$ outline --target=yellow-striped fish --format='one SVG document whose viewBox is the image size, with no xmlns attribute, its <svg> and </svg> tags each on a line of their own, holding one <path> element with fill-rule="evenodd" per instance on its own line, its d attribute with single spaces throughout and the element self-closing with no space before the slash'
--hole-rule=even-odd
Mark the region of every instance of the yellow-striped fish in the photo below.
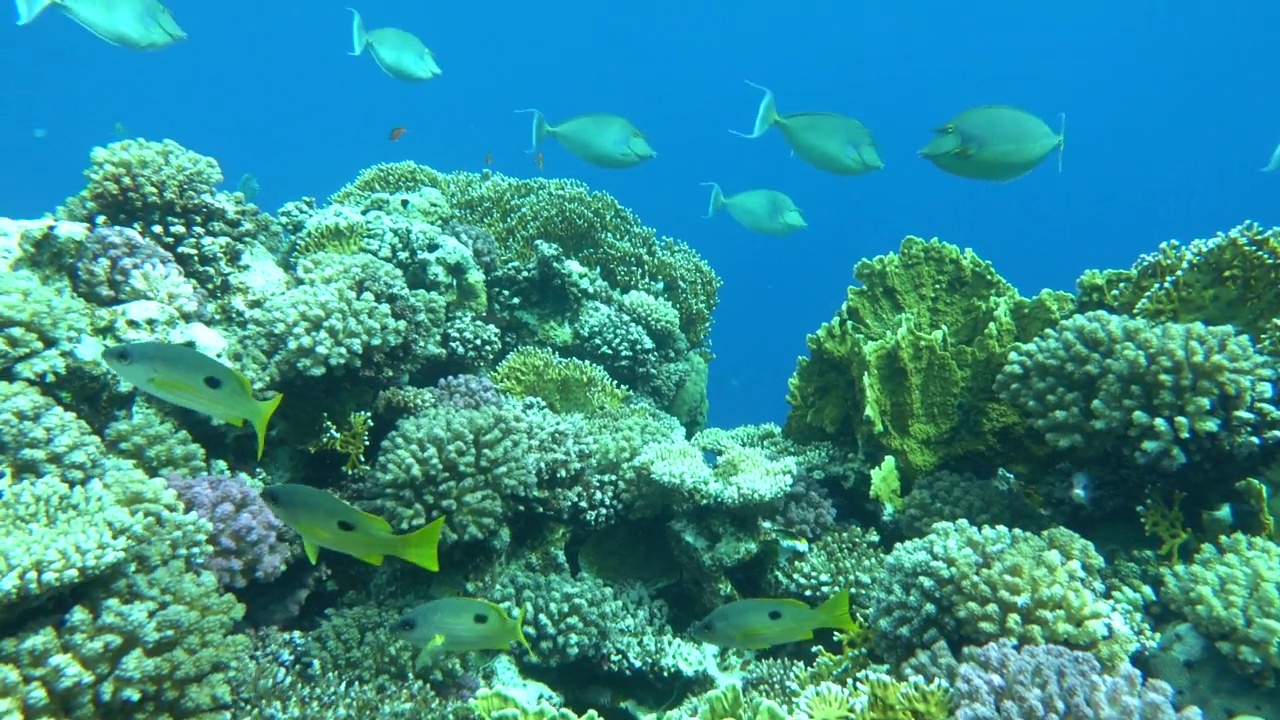
<svg viewBox="0 0 1280 720">
<path fill-rule="evenodd" d="M 405 613 L 392 628 L 394 632 L 416 646 L 423 648 L 415 663 L 415 669 L 437 652 L 462 652 L 478 650 L 507 650 L 513 642 L 519 642 L 533 655 L 532 649 L 523 632 L 524 608 L 520 608 L 514 621 L 499 606 L 484 599 L 454 597 L 431 601 Z"/>
<path fill-rule="evenodd" d="M 381 565 L 385 556 L 395 556 L 431 571 L 439 571 L 438 544 L 445 517 L 441 516 L 423 528 L 407 534 L 395 535 L 389 523 L 381 517 L 362 511 L 325 490 L 297 484 L 279 484 L 263 488 L 261 496 L 278 518 L 301 535 L 306 555 L 314 565 L 317 561 L 319 550 L 324 548 L 349 555 L 374 565 Z"/>
<path fill-rule="evenodd" d="M 690 633 L 695 639 L 725 648 L 755 650 L 791 642 L 812 639 L 814 630 L 820 628 L 851 630 L 856 627 L 849 610 L 849 590 L 844 590 L 815 608 L 795 599 L 748 599 L 731 602 L 717 609 L 691 628 Z"/>
<path fill-rule="evenodd" d="M 157 342 L 139 342 L 110 347 L 103 352 L 103 360 L 119 376 L 150 395 L 238 427 L 247 419 L 257 435 L 257 459 L 262 459 L 268 422 L 283 398 L 281 393 L 267 400 L 256 400 L 248 379 L 240 373 L 197 351 L 181 345 Z"/>
</svg>

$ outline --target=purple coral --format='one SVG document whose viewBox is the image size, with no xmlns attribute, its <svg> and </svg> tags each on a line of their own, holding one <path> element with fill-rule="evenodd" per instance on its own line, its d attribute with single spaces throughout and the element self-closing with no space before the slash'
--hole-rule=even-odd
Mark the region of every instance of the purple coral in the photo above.
<svg viewBox="0 0 1280 720">
<path fill-rule="evenodd" d="M 443 227 L 444 232 L 452 236 L 472 251 L 473 256 L 478 266 L 487 273 L 493 270 L 496 265 L 498 250 L 497 242 L 492 233 L 480 226 L 450 221 Z"/>
<path fill-rule="evenodd" d="M 1201 720 L 1202 712 L 1194 706 L 1178 711 L 1173 704 L 1173 690 L 1168 684 L 1156 679 L 1145 680 L 1138 670 L 1127 664 L 1113 673 L 1104 673 L 1100 662 L 1091 654 L 1055 645 L 1017 647 L 1012 641 L 1006 639 L 963 650 L 953 683 L 953 696 L 956 720 L 1021 720 L 1028 718 L 1047 720 L 1117 720 L 1121 718 L 1141 718 L 1145 720 Z"/>
<path fill-rule="evenodd" d="M 186 278 L 174 255 L 151 239 L 145 238 L 132 228 L 117 226 L 96 227 L 79 245 L 71 276 L 75 291 L 87 300 L 106 305 L 148 299 L 169 304 L 185 316 L 200 317 L 209 298 Z"/>
<path fill-rule="evenodd" d="M 169 486 L 175 490 L 187 509 L 211 523 L 213 531 L 208 540 L 214 549 L 208 565 L 223 587 L 242 588 L 252 581 L 268 582 L 280 577 L 292 553 L 283 525 L 242 475 L 207 475 L 190 478 L 172 475 L 168 479 Z"/>
<path fill-rule="evenodd" d="M 439 405 L 459 409 L 472 409 L 501 406 L 505 401 L 498 388 L 487 377 L 461 374 L 442 378 L 433 390 Z"/>
<path fill-rule="evenodd" d="M 774 519 L 774 525 L 812 541 L 835 527 L 836 509 L 826 491 L 815 481 L 803 477 L 795 482 L 783 498 L 780 513 Z"/>
</svg>

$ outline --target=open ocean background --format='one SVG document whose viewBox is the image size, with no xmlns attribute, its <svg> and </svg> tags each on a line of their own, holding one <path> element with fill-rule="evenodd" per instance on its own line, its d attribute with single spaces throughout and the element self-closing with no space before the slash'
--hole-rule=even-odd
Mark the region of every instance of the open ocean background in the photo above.
<svg viewBox="0 0 1280 720">
<path fill-rule="evenodd" d="M 526 178 L 540 174 L 528 149 L 530 118 L 511 111 L 536 106 L 554 123 L 584 112 L 614 112 L 630 118 L 649 138 L 660 158 L 627 171 L 594 169 L 552 142 L 545 145 L 545 175 L 576 177 L 616 197 L 661 233 L 686 240 L 706 257 L 725 280 L 712 338 L 711 425 L 784 420 L 786 381 L 810 334 L 840 306 L 856 260 L 895 250 L 905 234 L 939 238 L 974 249 L 1028 295 L 1044 287 L 1068 289 L 1087 267 L 1124 267 L 1165 239 L 1205 237 L 1249 219 L 1275 225 L 1280 176 L 1259 173 L 1280 138 L 1280 94 L 1275 53 L 1280 4 L 1257 2 L 1047 2 L 1001 1 L 869 3 L 826 1 L 477 2 L 471 3 L 359 1 L 367 27 L 397 26 L 416 34 L 432 49 L 445 74 L 425 84 L 408 84 L 389 78 L 368 55 L 351 58 L 351 16 L 343 2 L 166 1 L 188 40 L 152 54 L 109 46 L 54 10 L 22 28 L 7 22 L 0 33 L 0 216 L 39 217 L 80 188 L 90 148 L 113 141 L 116 122 L 132 137 L 171 138 L 220 162 L 230 188 L 248 171 L 262 183 L 258 203 L 270 211 L 299 196 L 327 197 L 371 163 L 412 160 L 444 170 L 481 170 L 491 152 L 495 171 Z M 1064 172 L 1052 157 L 1026 178 L 1004 185 L 952 178 L 915 156 L 935 128 L 969 106 L 1015 104 L 1058 126 L 1057 113 L 1067 114 Z M 756 141 L 731 136 L 727 129 L 749 131 L 761 96 L 744 78 L 773 89 L 781 113 L 820 110 L 851 114 L 873 129 L 886 169 L 863 177 L 833 177 L 790 157 L 776 129 Z M 789 193 L 804 212 L 810 229 L 783 239 L 754 236 L 723 214 L 704 221 L 708 194 L 701 181 L 717 181 L 730 193 L 763 186 Z M 398 144 L 386 138 L 395 125 L 409 128 Z"/>
</svg>

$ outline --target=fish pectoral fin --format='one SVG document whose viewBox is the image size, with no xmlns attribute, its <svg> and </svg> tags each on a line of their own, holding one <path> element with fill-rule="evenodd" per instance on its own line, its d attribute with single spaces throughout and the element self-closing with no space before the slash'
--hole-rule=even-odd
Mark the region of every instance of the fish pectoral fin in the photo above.
<svg viewBox="0 0 1280 720">
<path fill-rule="evenodd" d="M 304 536 L 303 540 L 303 544 L 305 552 L 308 558 L 313 565 L 317 563 L 318 555 L 320 548 L 317 544 Z"/>
<path fill-rule="evenodd" d="M 443 645 L 444 639 L 443 635 L 437 634 L 421 651 L 415 659 L 414 666 L 415 673 L 444 651 Z"/>
</svg>

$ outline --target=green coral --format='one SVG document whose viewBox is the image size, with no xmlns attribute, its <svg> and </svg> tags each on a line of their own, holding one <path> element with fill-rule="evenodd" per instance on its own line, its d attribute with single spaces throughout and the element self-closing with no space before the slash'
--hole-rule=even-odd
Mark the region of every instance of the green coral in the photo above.
<svg viewBox="0 0 1280 720">
<path fill-rule="evenodd" d="M 680 327 L 690 347 L 700 347 L 707 341 L 721 280 L 696 251 L 677 239 L 661 238 L 607 192 L 592 192 L 585 184 L 573 179 L 519 179 L 491 173 L 442 173 L 412 162 L 377 165 L 362 172 L 357 179 L 330 198 L 331 202 L 359 205 L 374 193 L 412 192 L 426 185 L 439 188 L 458 220 L 475 224 L 489 231 L 497 239 L 498 262 L 532 259 L 536 240 L 550 241 L 562 248 L 568 257 L 590 268 L 598 268 L 605 281 L 622 292 L 637 290 L 662 295 L 674 305 L 680 316 Z"/>
<path fill-rule="evenodd" d="M 1277 327 L 1275 318 L 1280 317 L 1280 228 L 1265 229 L 1253 222 L 1245 222 L 1238 227 L 1209 239 L 1197 239 L 1185 245 L 1173 240 L 1161 244 L 1156 252 L 1141 256 L 1129 270 L 1088 271 L 1077 281 L 1082 311 L 1101 309 L 1151 320 L 1185 323 L 1202 322 L 1208 325 L 1231 325 L 1272 349 L 1276 341 Z"/>
<path fill-rule="evenodd" d="M 1046 291 L 1033 298 L 1024 298 L 987 263 L 971 252 L 949 244 L 907 237 L 897 253 L 858 262 L 853 273 L 862 286 L 849 288 L 846 301 L 836 316 L 808 338 L 809 357 L 801 359 L 789 384 L 787 434 L 799 440 L 829 440 L 844 447 L 861 447 L 871 453 L 894 455 L 904 476 L 911 477 L 966 461 L 977 461 L 998 447 L 1003 458 L 1028 456 L 1037 445 L 1019 414 L 990 390 L 1010 347 L 1052 325 L 1074 309 L 1070 295 Z"/>
<path fill-rule="evenodd" d="M 1163 571 L 1164 585 L 1159 598 L 1172 611 L 1186 618 L 1219 649 L 1237 670 L 1263 685 L 1274 686 L 1280 674 L 1280 544 L 1268 539 L 1236 533 L 1219 539 L 1217 545 L 1203 545 L 1191 562 L 1167 568 Z"/>
<path fill-rule="evenodd" d="M 589 710 L 583 715 L 576 714 L 569 710 L 552 706 L 544 700 L 533 702 L 524 702 L 513 693 L 501 688 L 482 688 L 469 702 L 470 707 L 484 720 L 600 720 L 601 716 L 593 710 Z"/>
<path fill-rule="evenodd" d="M 574 412 L 588 413 L 621 406 L 630 393 L 613 380 L 604 369 L 590 362 L 571 358 L 563 358 L 547 348 L 525 346 L 516 349 L 499 364 L 492 376 L 493 382 L 505 391 L 519 397 L 540 397 L 554 411 L 559 413 Z"/>
</svg>

